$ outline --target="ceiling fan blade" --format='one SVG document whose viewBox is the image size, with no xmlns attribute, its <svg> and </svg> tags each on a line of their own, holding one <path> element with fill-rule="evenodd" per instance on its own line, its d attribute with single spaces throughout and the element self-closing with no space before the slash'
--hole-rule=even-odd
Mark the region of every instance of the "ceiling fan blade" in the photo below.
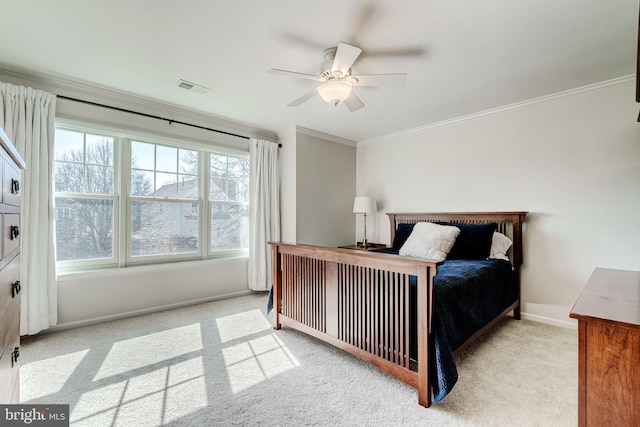
<svg viewBox="0 0 640 427">
<path fill-rule="evenodd" d="M 286 39 L 293 42 L 313 49 L 321 52 L 327 47 L 323 44 L 307 38 L 291 33 L 287 32 L 287 33 L 282 34 L 282 38 Z"/>
<path fill-rule="evenodd" d="M 271 69 L 267 71 L 267 73 L 287 76 L 289 77 L 293 77 L 313 80 L 318 81 L 320 81 L 320 79 L 317 75 L 313 75 L 302 73 L 284 70 L 276 69 Z"/>
<path fill-rule="evenodd" d="M 337 70 L 341 71 L 343 75 L 346 75 L 353 64 L 358 57 L 362 53 L 362 49 L 345 43 L 338 43 L 337 49 L 332 67 L 332 70 Z"/>
<path fill-rule="evenodd" d="M 371 22 L 378 18 L 380 14 L 378 7 L 372 3 L 367 3 L 360 10 L 358 16 L 353 25 L 351 25 L 352 30 L 352 34 L 349 40 L 350 43 L 357 45 L 361 44 L 366 37 L 367 30 L 371 31 Z"/>
<path fill-rule="evenodd" d="M 400 73 L 394 74 L 382 74 L 360 75 L 352 76 L 358 80 L 356 86 L 371 86 L 394 87 L 403 87 L 405 83 L 406 79 L 406 74 Z"/>
<path fill-rule="evenodd" d="M 386 57 L 392 58 L 397 57 L 419 57 L 424 55 L 428 53 L 426 48 L 419 46 L 414 46 L 412 47 L 406 47 L 392 48 L 373 50 L 368 49 L 362 54 L 361 58 Z"/>
<path fill-rule="evenodd" d="M 365 106 L 364 104 L 356 94 L 352 91 L 350 94 L 343 102 L 351 112 L 357 111 Z"/>
<path fill-rule="evenodd" d="M 313 89 L 315 90 L 309 92 L 305 94 L 293 101 L 286 105 L 293 107 L 298 106 L 311 98 L 317 94 L 317 89 Z"/>
</svg>

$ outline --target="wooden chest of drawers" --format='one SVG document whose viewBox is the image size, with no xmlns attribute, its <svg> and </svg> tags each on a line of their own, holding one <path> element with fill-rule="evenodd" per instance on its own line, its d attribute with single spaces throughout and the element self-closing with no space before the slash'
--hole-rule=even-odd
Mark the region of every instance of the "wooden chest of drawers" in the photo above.
<svg viewBox="0 0 640 427">
<path fill-rule="evenodd" d="M 4 132 L 0 128 L 0 175 L 2 179 L 2 187 L 0 193 L 0 227 L 2 234 L 0 245 L 0 403 L 19 403 L 20 306 L 21 302 L 20 263 L 20 235 L 21 231 L 20 216 L 21 194 L 21 171 L 24 167 L 24 163 Z"/>
<path fill-rule="evenodd" d="M 635 427 L 640 426 L 640 272 L 598 268 L 593 273 L 571 312 L 570 317 L 578 319 L 578 426 L 598 426 Z"/>
</svg>

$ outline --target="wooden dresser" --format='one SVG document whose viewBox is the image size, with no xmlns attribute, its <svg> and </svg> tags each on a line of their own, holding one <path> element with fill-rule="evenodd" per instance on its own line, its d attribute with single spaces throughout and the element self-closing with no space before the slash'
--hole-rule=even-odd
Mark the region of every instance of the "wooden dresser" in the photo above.
<svg viewBox="0 0 640 427">
<path fill-rule="evenodd" d="M 570 317 L 578 319 L 578 422 L 579 426 L 640 426 L 640 272 L 597 268 L 593 273 L 571 312 Z"/>
<path fill-rule="evenodd" d="M 2 179 L 2 187 L 0 193 L 0 205 L 2 236 L 0 247 L 0 404 L 19 403 L 19 373 L 20 317 L 21 286 L 20 281 L 20 233 L 21 171 L 25 166 L 23 161 L 1 128 L 0 131 L 0 175 Z"/>
</svg>

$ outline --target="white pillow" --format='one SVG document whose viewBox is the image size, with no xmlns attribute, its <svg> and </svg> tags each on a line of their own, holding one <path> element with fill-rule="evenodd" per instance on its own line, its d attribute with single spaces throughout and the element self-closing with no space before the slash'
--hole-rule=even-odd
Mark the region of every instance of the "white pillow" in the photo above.
<svg viewBox="0 0 640 427">
<path fill-rule="evenodd" d="M 417 222 L 410 235 L 400 249 L 399 255 L 423 258 L 439 261 L 445 260 L 455 241 L 460 232 L 459 227 L 441 225 L 428 222 Z"/>
<path fill-rule="evenodd" d="M 492 242 L 489 259 L 501 259 L 509 261 L 507 254 L 508 249 L 512 246 L 512 241 L 508 237 L 503 234 L 498 232 L 493 232 Z"/>
</svg>

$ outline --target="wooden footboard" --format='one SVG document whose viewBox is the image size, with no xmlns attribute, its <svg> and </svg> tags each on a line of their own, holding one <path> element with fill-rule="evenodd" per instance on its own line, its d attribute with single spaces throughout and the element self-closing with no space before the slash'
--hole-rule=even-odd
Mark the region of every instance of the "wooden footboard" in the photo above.
<svg viewBox="0 0 640 427">
<path fill-rule="evenodd" d="M 358 357 L 418 389 L 419 403 L 425 407 L 431 404 L 431 391 L 428 365 L 433 354 L 431 327 L 433 278 L 436 273 L 438 263 L 420 259 L 368 252 L 280 243 L 272 243 L 275 280 L 273 297 L 276 329 L 284 325 L 300 330 L 346 351 Z M 410 370 L 409 279 L 410 275 L 417 276 L 418 308 L 418 323 L 417 327 L 418 347 L 417 371 Z"/>
</svg>

